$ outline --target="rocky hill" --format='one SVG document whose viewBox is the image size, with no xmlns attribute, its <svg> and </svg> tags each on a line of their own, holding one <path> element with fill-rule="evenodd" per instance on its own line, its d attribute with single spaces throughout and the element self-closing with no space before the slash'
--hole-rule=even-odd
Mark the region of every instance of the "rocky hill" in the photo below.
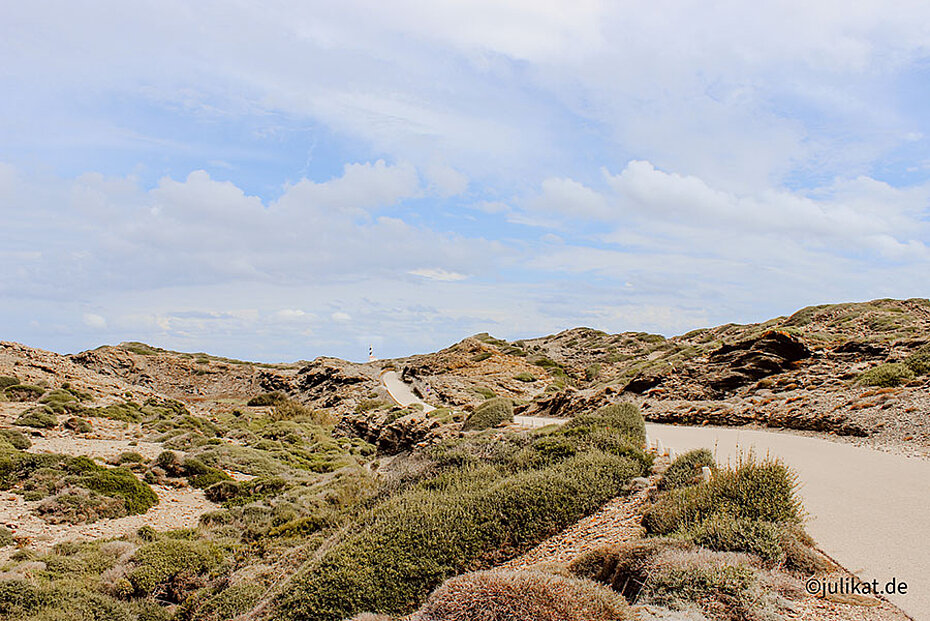
<svg viewBox="0 0 930 621">
<path fill-rule="evenodd" d="M 711 454 L 684 454 L 674 464 L 644 450 L 645 420 L 694 424 L 751 425 L 786 428 L 930 456 L 930 301 L 879 301 L 813 307 L 759 324 L 718 326 L 670 338 L 638 332 L 608 334 L 585 327 L 513 343 L 481 333 L 435 353 L 361 364 L 326 357 L 286 364 L 258 364 L 128 342 L 67 356 L 6 342 L 0 343 L 0 621 L 114 619 L 126 620 L 339 619 L 364 610 L 379 610 L 433 619 L 453 592 L 474 593 L 454 605 L 473 605 L 487 589 L 548 586 L 606 603 L 612 619 L 904 619 L 900 613 L 879 600 L 827 601 L 802 594 L 800 579 L 807 573 L 839 572 L 800 529 L 788 471 L 768 463 L 703 479 L 702 465 L 714 466 Z M 738 515 L 724 502 L 713 519 L 690 525 L 671 509 L 743 477 L 758 477 L 783 501 L 784 514 L 776 517 L 750 514 L 773 503 L 746 497 Z M 385 370 L 394 370 L 433 411 L 396 405 L 380 381 Z M 655 589 L 644 599 L 625 592 L 630 576 L 614 573 L 625 557 Z M 512 414 L 572 419 L 532 431 L 504 423 Z M 492 410 L 500 415 L 482 431 L 469 423 Z M 737 577 L 743 586 L 731 593 L 716 581 L 721 576 Z M 667 466 L 684 489 L 673 492 Z M 390 618 L 360 614 L 354 621 Z"/>
</svg>

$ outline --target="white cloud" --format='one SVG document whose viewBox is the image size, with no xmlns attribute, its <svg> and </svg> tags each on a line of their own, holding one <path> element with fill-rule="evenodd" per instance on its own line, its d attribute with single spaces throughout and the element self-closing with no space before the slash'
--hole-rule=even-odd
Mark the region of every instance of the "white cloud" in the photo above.
<svg viewBox="0 0 930 621">
<path fill-rule="evenodd" d="M 445 281 L 449 282 L 463 280 L 468 277 L 462 273 L 452 272 L 443 269 L 431 268 L 420 268 L 409 272 L 410 274 L 422 277 L 430 280 Z"/>
<path fill-rule="evenodd" d="M 273 317 L 288 322 L 300 322 L 314 319 L 316 317 L 312 314 L 299 309 L 282 309 L 273 313 Z"/>
<path fill-rule="evenodd" d="M 599 193 L 574 180 L 565 178 L 549 178 L 542 182 L 542 191 L 540 195 L 528 201 L 527 207 L 532 210 L 536 210 L 568 216 L 603 220 L 608 219 L 613 215 L 605 198 Z"/>
<path fill-rule="evenodd" d="M 101 330 L 107 328 L 107 322 L 105 318 L 99 314 L 89 313 L 84 313 L 82 317 L 84 325 L 92 329 Z"/>
<path fill-rule="evenodd" d="M 440 164 L 430 164 L 425 168 L 425 173 L 430 183 L 429 188 L 436 194 L 441 197 L 446 198 L 464 193 L 468 186 L 468 178 L 460 172 L 449 166 Z"/>
<path fill-rule="evenodd" d="M 331 314 L 331 318 L 335 321 L 340 322 L 348 322 L 352 320 L 352 316 L 346 312 L 338 311 Z"/>
<path fill-rule="evenodd" d="M 417 173 L 410 165 L 389 165 L 380 161 L 370 164 L 347 164 L 343 176 L 323 182 L 304 180 L 286 188 L 279 199 L 266 204 L 230 182 L 214 180 L 204 171 L 194 171 L 181 181 L 166 177 L 150 190 L 143 189 L 135 178 L 106 178 L 98 174 L 86 174 L 73 181 L 57 179 L 27 184 L 13 195 L 0 196 L 0 203 L 18 207 L 4 222 L 4 255 L 18 259 L 0 275 L 0 287 L 12 292 L 68 297 L 76 291 L 94 292 L 105 288 L 142 288 L 239 280 L 308 283 L 381 274 L 403 274 L 427 264 L 447 275 L 489 268 L 504 249 L 494 243 L 439 232 L 376 212 L 422 193 Z M 35 253 L 35 222 L 42 222 L 41 254 Z"/>
<path fill-rule="evenodd" d="M 408 164 L 389 166 L 382 159 L 372 164 L 345 164 L 343 176 L 319 183 L 305 179 L 288 188 L 276 206 L 283 209 L 309 208 L 320 211 L 335 210 L 354 212 L 390 206 L 402 199 L 418 196 L 421 192 L 417 173 L 414 167 Z"/>
<path fill-rule="evenodd" d="M 646 221 L 666 221 L 699 229 L 714 228 L 736 235 L 748 232 L 769 236 L 783 236 L 835 246 L 843 242 L 856 243 L 890 258 L 930 258 L 930 251 L 922 240 L 927 239 L 930 229 L 922 216 L 929 213 L 930 185 L 899 189 L 865 177 L 844 181 L 810 192 L 815 198 L 785 191 L 765 190 L 753 195 L 741 195 L 712 188 L 700 178 L 659 171 L 650 162 L 632 161 L 619 175 L 607 176 L 608 184 L 617 193 L 627 215 Z"/>
</svg>

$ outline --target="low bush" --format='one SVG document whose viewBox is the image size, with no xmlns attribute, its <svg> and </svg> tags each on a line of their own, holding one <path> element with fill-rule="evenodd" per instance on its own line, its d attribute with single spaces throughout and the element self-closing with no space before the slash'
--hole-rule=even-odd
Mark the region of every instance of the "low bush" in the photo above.
<svg viewBox="0 0 930 621">
<path fill-rule="evenodd" d="M 321 514 L 317 515 L 306 516 L 292 520 L 269 529 L 268 536 L 285 538 L 290 537 L 304 537 L 320 531 L 332 525 L 333 522 L 326 516 Z"/>
<path fill-rule="evenodd" d="M 658 485 L 659 489 L 663 490 L 680 488 L 694 483 L 696 478 L 700 475 L 703 467 L 716 468 L 716 464 L 712 453 L 707 449 L 696 449 L 683 454 L 676 458 L 664 473 Z"/>
<path fill-rule="evenodd" d="M 513 421 L 513 404 L 511 400 L 506 398 L 492 398 L 484 402 L 477 407 L 466 420 L 463 426 L 463 430 L 478 430 L 489 429 L 507 421 Z"/>
<path fill-rule="evenodd" d="M 38 386 L 23 384 L 14 384 L 3 389 L 4 394 L 10 401 L 19 402 L 25 402 L 36 401 L 45 393 L 45 389 Z"/>
<path fill-rule="evenodd" d="M 226 502 L 234 498 L 240 494 L 240 488 L 236 482 L 229 480 L 217 482 L 205 488 L 204 493 L 208 500 L 218 504 Z"/>
<path fill-rule="evenodd" d="M 76 524 L 91 523 L 101 519 L 117 518 L 127 515 L 126 503 L 120 498 L 106 496 L 78 487 L 68 487 L 45 499 L 37 506 L 36 511 L 48 522 L 53 524 L 66 523 Z"/>
<path fill-rule="evenodd" d="M 12 531 L 10 531 L 6 526 L 0 526 L 0 548 L 9 546 L 14 544 L 15 542 Z"/>
<path fill-rule="evenodd" d="M 117 465 L 132 464 L 139 464 L 144 462 L 145 460 L 144 456 L 137 452 L 133 451 L 127 451 L 119 454 L 115 460 Z"/>
<path fill-rule="evenodd" d="M 480 362 L 489 359 L 494 353 L 486 351 L 485 352 L 481 352 L 471 357 L 471 362 Z"/>
<path fill-rule="evenodd" d="M 718 514 L 694 526 L 688 532 L 688 538 L 699 546 L 719 551 L 746 552 L 754 555 L 772 565 L 782 565 L 787 558 L 782 542 L 786 535 L 782 526 L 774 523 L 735 517 L 727 514 Z"/>
<path fill-rule="evenodd" d="M 431 594 L 418 612 L 411 616 L 411 621 L 627 621 L 635 618 L 625 600 L 612 591 L 591 581 L 531 570 L 519 571 L 498 571 L 475 572 L 449 579 Z"/>
<path fill-rule="evenodd" d="M 772 618 L 773 608 L 772 598 L 759 588 L 759 576 L 754 558 L 748 555 L 718 552 L 697 548 L 686 542 L 652 538 L 588 551 L 569 564 L 569 573 L 610 585 L 633 604 L 650 604 L 682 609 L 697 607 L 714 618 L 738 621 Z"/>
<path fill-rule="evenodd" d="M 537 380 L 536 376 L 530 373 L 526 372 L 522 372 L 513 377 L 518 381 L 528 383 L 536 382 Z"/>
<path fill-rule="evenodd" d="M 761 618 L 765 605 L 761 600 L 752 560 L 743 556 L 702 550 L 668 550 L 659 554 L 651 560 L 644 586 L 638 597 L 640 602 L 680 608 L 697 603 L 702 609 L 719 611 L 722 617 L 741 621 Z"/>
<path fill-rule="evenodd" d="M 857 383 L 864 386 L 887 387 L 892 387 L 904 384 L 915 378 L 915 372 L 907 365 L 903 363 L 886 363 L 863 372 L 857 379 Z"/>
<path fill-rule="evenodd" d="M 44 404 L 56 414 L 74 414 L 83 411 L 84 407 L 73 393 L 67 390 L 61 389 L 56 389 L 44 394 L 39 400 L 40 403 Z"/>
<path fill-rule="evenodd" d="M 93 429 L 89 421 L 80 417 L 71 417 L 65 421 L 64 426 L 68 429 L 80 433 L 89 433 L 93 431 Z"/>
<path fill-rule="evenodd" d="M 382 409 L 390 406 L 390 403 L 382 399 L 366 399 L 359 402 L 355 409 L 355 413 L 364 413 L 373 410 Z"/>
<path fill-rule="evenodd" d="M 584 371 L 586 380 L 591 381 L 599 377 L 601 372 L 601 365 L 598 363 L 592 363 L 586 367 Z"/>
<path fill-rule="evenodd" d="M 286 398 L 283 393 L 275 391 L 275 392 L 264 393 L 253 397 L 247 402 L 247 406 L 254 407 L 273 406 L 280 402 L 285 400 Z"/>
<path fill-rule="evenodd" d="M 84 415 L 99 417 L 114 420 L 134 423 L 141 422 L 145 416 L 139 404 L 128 401 L 120 403 L 89 409 L 85 411 Z"/>
<path fill-rule="evenodd" d="M 925 345 L 910 355 L 905 359 L 904 363 L 915 375 L 926 375 L 930 374 L 930 345 Z"/>
<path fill-rule="evenodd" d="M 183 477 L 185 472 L 183 463 L 180 457 L 174 451 L 163 451 L 152 461 L 152 468 L 157 467 L 164 471 L 167 476 L 172 477 Z"/>
<path fill-rule="evenodd" d="M 285 619 L 338 620 L 367 609 L 393 613 L 407 612 L 446 577 L 481 563 L 504 561 L 578 520 L 618 493 L 625 483 L 643 472 L 644 465 L 639 461 L 595 452 L 574 457 L 556 465 L 500 478 L 491 467 L 454 469 L 398 495 L 378 506 L 355 533 L 346 537 L 302 571 L 278 600 L 278 614 Z"/>
<path fill-rule="evenodd" d="M 13 429 L 0 429 L 0 442 L 6 442 L 13 448 L 19 450 L 24 450 L 30 448 L 32 444 L 31 440 L 24 434 L 21 431 Z"/>
<path fill-rule="evenodd" d="M 199 621 L 228 621 L 252 610 L 266 590 L 262 584 L 247 583 L 230 586 L 198 606 L 194 617 Z"/>
<path fill-rule="evenodd" d="M 198 488 L 204 489 L 223 481 L 231 481 L 231 477 L 220 469 L 208 466 L 198 459 L 194 458 L 188 458 L 183 461 L 182 468 L 182 473 L 188 480 L 191 486 Z"/>
<path fill-rule="evenodd" d="M 643 525 L 650 534 L 666 534 L 691 527 L 719 514 L 725 514 L 737 518 L 796 524 L 801 520 L 801 506 L 795 494 L 796 478 L 783 463 L 773 460 L 757 461 L 749 457 L 734 469 L 721 470 L 707 483 L 685 488 L 673 489 L 665 493 L 644 514 Z"/>
<path fill-rule="evenodd" d="M 645 422 L 636 404 L 625 402 L 605 406 L 593 412 L 580 414 L 566 423 L 563 428 L 565 434 L 590 435 L 596 431 L 605 431 L 614 436 L 625 438 L 638 447 L 643 447 L 645 443 Z"/>
<path fill-rule="evenodd" d="M 122 467 L 114 468 L 105 468 L 97 466 L 95 470 L 80 479 L 79 484 L 88 489 L 110 497 L 121 498 L 125 503 L 126 511 L 130 514 L 143 514 L 158 502 L 158 497 L 149 485 L 141 481 L 130 471 Z"/>
<path fill-rule="evenodd" d="M 222 552 L 214 544 L 204 541 L 192 541 L 180 539 L 164 539 L 147 544 L 138 549 L 132 557 L 128 579 L 138 596 L 155 596 L 173 602 L 180 602 L 186 597 L 192 578 L 203 577 L 219 569 L 223 562 Z"/>
<path fill-rule="evenodd" d="M 56 427 L 58 423 L 56 415 L 46 406 L 42 405 L 27 409 L 14 420 L 14 425 L 24 426 L 42 429 L 48 429 Z"/>
<path fill-rule="evenodd" d="M 42 602 L 41 592 L 38 587 L 24 580 L 0 580 L 0 614 L 9 615 L 10 619 L 15 619 L 17 615 L 25 615 L 39 608 Z"/>
<path fill-rule="evenodd" d="M 20 380 L 13 376 L 0 376 L 0 392 L 4 391 L 8 387 L 18 385 L 20 384 Z"/>
</svg>

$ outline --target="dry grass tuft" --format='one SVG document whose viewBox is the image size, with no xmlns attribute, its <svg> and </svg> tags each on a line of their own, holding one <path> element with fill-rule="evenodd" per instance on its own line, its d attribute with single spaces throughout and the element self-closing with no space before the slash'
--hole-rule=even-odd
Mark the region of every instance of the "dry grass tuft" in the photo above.
<svg viewBox="0 0 930 621">
<path fill-rule="evenodd" d="M 626 621 L 634 618 L 625 601 L 612 591 L 589 580 L 561 576 L 538 571 L 484 571 L 467 574 L 448 580 L 431 594 L 420 610 L 411 617 L 411 621 Z"/>
</svg>

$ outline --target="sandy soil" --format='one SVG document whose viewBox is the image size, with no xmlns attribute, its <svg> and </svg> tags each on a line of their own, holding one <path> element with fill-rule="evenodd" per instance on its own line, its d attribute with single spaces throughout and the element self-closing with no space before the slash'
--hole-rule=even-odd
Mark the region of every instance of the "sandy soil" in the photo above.
<svg viewBox="0 0 930 621">
<path fill-rule="evenodd" d="M 925 538 L 930 532 L 930 513 L 927 509 L 930 492 L 930 461 L 810 437 L 736 428 L 670 426 L 647 424 L 648 437 L 659 439 L 679 452 L 701 447 L 711 447 L 720 463 L 733 462 L 752 448 L 760 457 L 770 453 L 782 460 L 799 475 L 799 495 L 809 516 L 805 527 L 827 554 L 864 581 L 878 580 L 883 584 L 892 578 L 909 583 L 907 594 L 889 596 L 890 601 L 917 620 L 930 619 L 930 558 Z"/>
<path fill-rule="evenodd" d="M 48 524 L 33 512 L 40 501 L 27 502 L 19 495 L 8 492 L 0 492 L 0 522 L 12 530 L 21 544 L 28 543 L 34 548 L 43 549 L 64 541 L 114 538 L 133 533 L 143 526 L 148 525 L 160 530 L 194 527 L 202 514 L 216 509 L 216 505 L 206 500 L 202 491 L 194 488 L 176 488 L 161 486 L 151 486 L 159 498 L 159 504 L 144 514 L 100 521 L 89 524 Z M 4 551 L 13 551 L 9 547 Z"/>
</svg>

